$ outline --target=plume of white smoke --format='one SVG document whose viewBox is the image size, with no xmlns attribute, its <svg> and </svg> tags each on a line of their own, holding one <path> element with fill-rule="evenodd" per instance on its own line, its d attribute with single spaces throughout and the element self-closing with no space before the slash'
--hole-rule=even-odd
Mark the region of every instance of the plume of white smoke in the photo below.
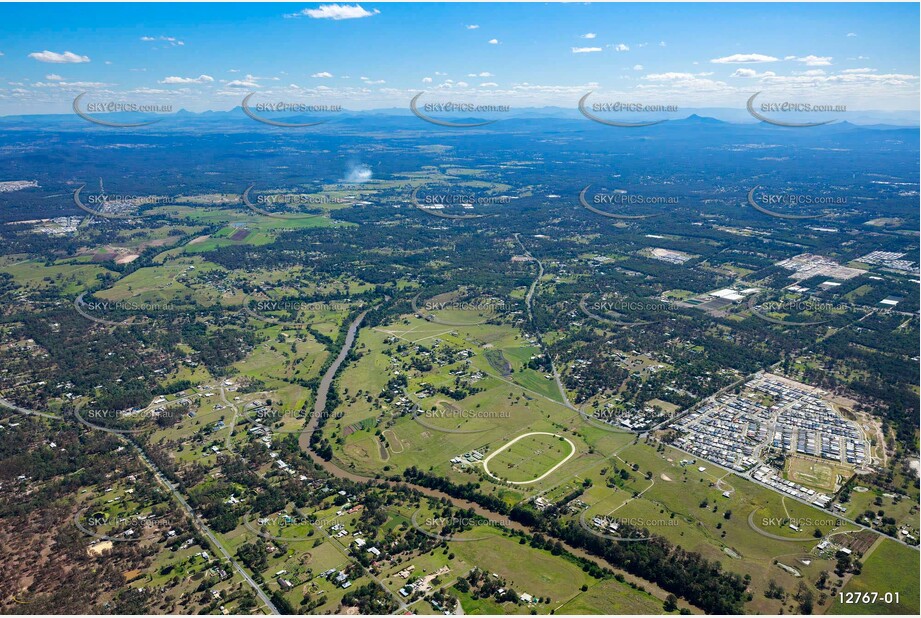
<svg viewBox="0 0 921 618">
<path fill-rule="evenodd" d="M 369 166 L 365 164 L 357 164 L 354 163 L 350 164 L 345 176 L 344 180 L 346 183 L 355 184 L 364 183 L 370 181 L 373 176 L 373 172 Z"/>
</svg>

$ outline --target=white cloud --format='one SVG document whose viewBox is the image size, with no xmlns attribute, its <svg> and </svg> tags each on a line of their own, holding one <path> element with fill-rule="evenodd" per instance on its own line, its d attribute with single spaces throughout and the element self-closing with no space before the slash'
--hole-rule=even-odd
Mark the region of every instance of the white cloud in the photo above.
<svg viewBox="0 0 921 618">
<path fill-rule="evenodd" d="M 261 86 L 259 84 L 253 81 L 245 80 L 233 80 L 226 83 L 224 87 L 233 88 L 244 88 L 249 89 L 254 88 L 258 88 Z M 206 75 L 201 77 L 207 77 Z"/>
<path fill-rule="evenodd" d="M 695 74 L 683 72 L 664 72 L 666 73 L 650 74 L 644 78 L 651 81 L 663 81 L 686 80 L 692 80 L 700 74 Z"/>
<path fill-rule="evenodd" d="M 190 78 L 174 76 L 170 76 L 158 82 L 162 84 L 191 84 L 196 83 L 200 84 L 212 82 L 215 80 L 210 76 L 203 74 L 196 78 Z"/>
<path fill-rule="evenodd" d="M 133 94 L 147 94 L 154 95 L 171 94 L 174 92 L 170 90 L 160 89 L 154 89 L 145 87 L 141 87 L 130 91 L 129 92 Z"/>
<path fill-rule="evenodd" d="M 614 46 L 615 51 L 620 52 L 625 52 L 630 50 L 629 46 L 623 43 L 618 44 Z"/>
<path fill-rule="evenodd" d="M 341 5 L 337 4 L 331 4 L 329 5 L 321 5 L 315 9 L 304 9 L 296 14 L 285 15 L 285 17 L 297 17 L 306 16 L 313 19 L 324 19 L 341 20 L 362 18 L 369 17 L 381 13 L 376 9 L 370 12 L 366 10 L 359 4 L 351 5 L 345 4 Z"/>
<path fill-rule="evenodd" d="M 324 71 L 322 72 L 315 73 L 310 76 L 313 78 L 332 78 L 333 76 L 334 75 L 328 72 Z"/>
<path fill-rule="evenodd" d="M 101 82 L 93 82 L 79 81 L 75 82 L 57 81 L 48 83 L 46 82 L 36 82 L 32 85 L 36 87 L 50 87 L 67 89 L 65 88 L 102 88 L 112 86 L 112 84 Z"/>
<path fill-rule="evenodd" d="M 855 68 L 853 69 L 846 69 L 840 72 L 846 74 L 863 74 L 872 73 L 876 72 L 876 69 L 868 68 Z"/>
<path fill-rule="evenodd" d="M 159 41 L 168 43 L 171 46 L 184 46 L 184 42 L 173 37 L 163 36 L 162 35 L 158 37 L 146 36 L 140 37 L 140 40 L 146 42 L 155 42 Z"/>
<path fill-rule="evenodd" d="M 710 60 L 711 63 L 724 64 L 759 63 L 778 61 L 778 58 L 762 54 L 735 54 Z"/>
<path fill-rule="evenodd" d="M 601 52 L 603 48 L 597 47 L 572 47 L 572 53 L 575 54 L 588 53 L 592 53 Z"/>
<path fill-rule="evenodd" d="M 498 84 L 494 82 L 485 82 L 480 84 L 480 87 L 498 87 Z"/>
<path fill-rule="evenodd" d="M 598 34 L 590 32 L 579 36 L 581 37 L 579 38 L 588 39 L 595 39 L 597 35 Z"/>
<path fill-rule="evenodd" d="M 660 41 L 658 45 L 661 47 L 666 47 L 666 42 L 664 41 Z"/>
<path fill-rule="evenodd" d="M 857 34 L 852 32 L 848 32 L 850 33 L 847 33 L 846 37 L 857 37 Z"/>
<path fill-rule="evenodd" d="M 470 85 L 466 82 L 462 81 L 458 81 L 456 84 L 457 87 L 464 88 L 468 87 Z"/>
<path fill-rule="evenodd" d="M 641 71 L 645 69 L 644 68 L 643 65 L 639 64 L 635 64 L 637 65 L 634 65 L 633 70 L 637 71 Z"/>
<path fill-rule="evenodd" d="M 809 66 L 830 66 L 831 64 L 832 57 L 823 57 L 812 55 L 807 55 L 809 56 L 794 58 L 797 62 L 801 62 Z"/>
<path fill-rule="evenodd" d="M 776 75 L 774 72 L 768 71 L 759 74 L 756 70 L 747 68 L 738 68 L 730 77 L 745 78 L 751 78 L 772 77 Z"/>
<path fill-rule="evenodd" d="M 501 43 L 500 42 L 498 39 L 494 38 L 490 40 L 489 39 L 488 43 L 493 45 L 497 45 Z"/>
<path fill-rule="evenodd" d="M 738 68 L 730 77 L 751 78 L 756 77 L 758 74 L 756 70 L 744 68 Z"/>
<path fill-rule="evenodd" d="M 362 82 L 363 82 L 367 85 L 377 85 L 384 84 L 387 82 L 384 80 L 372 80 L 369 78 L 365 76 L 361 76 L 360 78 Z"/>
<path fill-rule="evenodd" d="M 29 57 L 42 62 L 51 63 L 86 63 L 90 62 L 90 57 L 79 55 L 69 51 L 62 53 L 58 53 L 45 50 L 46 51 L 30 53 Z"/>
<path fill-rule="evenodd" d="M 479 28 L 480 26 L 475 24 L 471 24 L 466 26 L 466 29 L 470 30 L 474 30 Z"/>
<path fill-rule="evenodd" d="M 432 83 L 433 81 L 434 80 L 430 77 L 425 77 L 422 79 L 422 83 Z"/>
<path fill-rule="evenodd" d="M 470 77 L 493 77 L 495 76 L 491 73 L 486 71 L 477 74 L 475 73 L 471 73 L 466 76 Z"/>
<path fill-rule="evenodd" d="M 845 72 L 829 74 L 808 71 L 804 74 L 772 77 L 765 80 L 771 86 L 794 88 L 809 88 L 811 93 L 820 90 L 837 97 L 845 97 L 866 96 L 875 101 L 881 94 L 881 87 L 889 88 L 888 95 L 901 95 L 917 100 L 918 75 L 904 74 L 878 74 L 874 71 L 866 72 Z"/>
<path fill-rule="evenodd" d="M 50 81 L 63 81 L 63 77 L 57 74 L 51 73 L 53 74 L 47 74 L 45 78 Z"/>
</svg>

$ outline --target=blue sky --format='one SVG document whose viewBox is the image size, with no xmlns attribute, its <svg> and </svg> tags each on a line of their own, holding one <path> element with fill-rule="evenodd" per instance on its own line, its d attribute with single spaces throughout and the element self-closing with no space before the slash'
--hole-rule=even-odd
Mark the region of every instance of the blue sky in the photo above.
<svg viewBox="0 0 921 618">
<path fill-rule="evenodd" d="M 571 107 L 588 89 L 621 101 L 738 108 L 756 90 L 809 101 L 847 104 L 849 109 L 919 109 L 919 8 L 917 4 L 399 4 L 361 3 L 223 4 L 0 4 L 0 114 L 67 112 L 75 95 L 88 90 L 95 99 L 160 104 L 197 111 L 231 109 L 250 91 L 263 100 L 339 104 L 350 109 L 406 106 L 410 97 L 423 90 L 450 95 L 450 100 L 501 102 L 518 107 L 557 105 Z"/>
</svg>

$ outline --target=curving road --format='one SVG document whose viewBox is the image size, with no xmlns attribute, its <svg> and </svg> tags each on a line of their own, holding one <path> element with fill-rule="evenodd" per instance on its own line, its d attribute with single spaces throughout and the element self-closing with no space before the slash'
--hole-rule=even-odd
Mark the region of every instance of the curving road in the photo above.
<svg viewBox="0 0 921 618">
<path fill-rule="evenodd" d="M 782 536 L 767 532 L 757 526 L 754 522 L 754 517 L 757 512 L 757 508 L 748 515 L 748 524 L 751 529 L 758 534 L 776 541 L 787 542 L 803 542 L 818 543 L 820 539 L 812 538 L 800 538 L 800 539 Z"/>
<path fill-rule="evenodd" d="M 549 353 L 545 351 L 541 336 L 537 334 L 538 345 L 547 356 L 550 363 L 552 376 L 562 399 L 562 405 L 579 414 L 583 421 L 596 428 L 617 433 L 637 433 L 635 432 L 621 429 L 612 425 L 600 422 L 584 412 L 581 408 L 576 406 L 569 400 L 567 392 L 562 382 L 560 374 L 553 358 Z M 526 304 L 529 321 L 533 325 L 532 300 L 534 292 L 544 274 L 543 263 L 531 254 L 521 241 L 519 235 L 515 234 L 516 240 L 525 254 L 538 264 L 539 270 L 538 275 L 532 283 L 526 296 Z M 519 387 L 525 388 L 518 384 L 496 376 L 492 376 Z M 537 393 L 538 395 L 559 403 L 541 394 Z"/>
<path fill-rule="evenodd" d="M 515 233 L 515 238 L 525 255 L 535 262 L 539 268 L 538 275 L 532 283 L 526 296 L 526 306 L 529 322 L 533 327 L 533 316 L 532 305 L 533 295 L 538 285 L 544 274 L 544 267 L 541 261 L 534 257 L 521 241 L 519 235 Z M 550 354 L 544 351 L 547 355 L 551 365 L 551 371 L 556 384 L 566 407 L 577 412 L 582 415 L 581 410 L 574 406 L 570 401 L 563 385 L 555 364 L 554 360 Z M 538 333 L 537 336 L 538 342 L 543 352 L 543 343 Z"/>
</svg>

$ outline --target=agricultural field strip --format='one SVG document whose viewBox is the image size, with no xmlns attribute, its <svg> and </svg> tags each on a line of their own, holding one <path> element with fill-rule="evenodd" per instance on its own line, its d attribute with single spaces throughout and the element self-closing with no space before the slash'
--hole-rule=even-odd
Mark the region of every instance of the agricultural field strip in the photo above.
<svg viewBox="0 0 921 618">
<path fill-rule="evenodd" d="M 231 446 L 231 438 L 238 418 L 239 412 L 238 407 L 226 399 L 226 393 L 224 387 L 220 386 L 220 395 L 222 402 L 228 406 L 233 410 L 233 414 L 225 440 L 225 449 L 229 449 Z"/>
<path fill-rule="evenodd" d="M 434 334 L 415 340 L 411 340 L 398 334 L 399 331 L 394 330 L 392 331 L 378 327 L 374 327 L 374 330 L 403 340 L 409 342 L 407 343 L 415 344 L 421 341 L 435 337 L 437 337 L 454 332 L 454 329 L 449 330 L 439 333 Z M 407 334 L 419 326 L 407 331 L 403 331 L 403 334 Z"/>
</svg>

